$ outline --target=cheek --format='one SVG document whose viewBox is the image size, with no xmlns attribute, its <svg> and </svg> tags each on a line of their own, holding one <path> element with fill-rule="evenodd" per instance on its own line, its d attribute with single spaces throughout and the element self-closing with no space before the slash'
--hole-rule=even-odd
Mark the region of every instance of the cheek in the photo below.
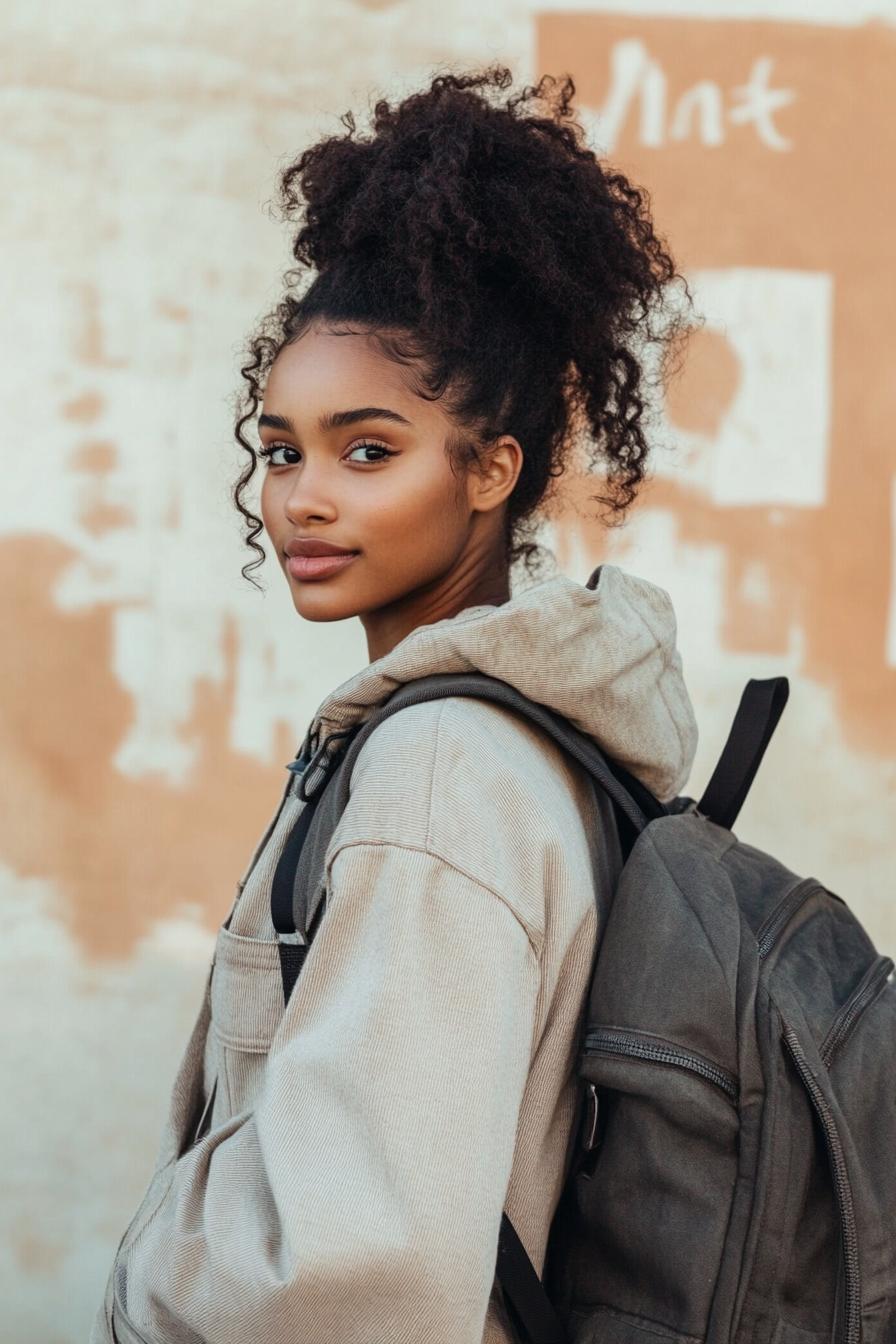
<svg viewBox="0 0 896 1344">
<path fill-rule="evenodd" d="M 385 489 L 371 520 L 378 535 L 388 536 L 393 543 L 398 540 L 401 545 L 417 551 L 431 549 L 454 537 L 464 521 L 462 486 L 446 467 L 437 471 L 430 468 L 409 471 L 403 477 L 400 490 Z"/>
</svg>

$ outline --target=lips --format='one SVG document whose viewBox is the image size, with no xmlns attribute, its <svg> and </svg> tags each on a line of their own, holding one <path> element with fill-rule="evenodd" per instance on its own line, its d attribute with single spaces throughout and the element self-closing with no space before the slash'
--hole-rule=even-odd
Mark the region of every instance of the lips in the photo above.
<svg viewBox="0 0 896 1344">
<path fill-rule="evenodd" d="M 286 558 L 286 569 L 291 576 L 304 581 L 323 579 L 342 571 L 356 559 L 358 552 L 338 552 L 325 555 L 307 555 L 299 554 Z"/>
<path fill-rule="evenodd" d="M 289 541 L 284 548 L 286 555 L 290 557 L 333 557 L 353 555 L 358 553 L 322 539 L 308 538 L 297 538 Z"/>
</svg>

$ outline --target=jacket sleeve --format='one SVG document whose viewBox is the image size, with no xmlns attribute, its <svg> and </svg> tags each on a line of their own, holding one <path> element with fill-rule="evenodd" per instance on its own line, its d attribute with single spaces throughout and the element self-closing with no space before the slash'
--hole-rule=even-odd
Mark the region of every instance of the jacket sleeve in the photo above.
<svg viewBox="0 0 896 1344">
<path fill-rule="evenodd" d="M 494 1272 L 499 1225 L 510 1174 L 519 1109 L 529 1067 L 539 985 L 539 964 L 525 928 L 499 896 L 425 849 L 367 841 L 342 847 L 332 859 L 327 912 L 274 1039 L 257 1108 L 215 1129 L 177 1161 L 168 1194 L 117 1270 L 134 1336 L 161 1344 L 266 1344 L 275 1339 L 295 1339 L 307 1344 L 480 1344 Z"/>
</svg>

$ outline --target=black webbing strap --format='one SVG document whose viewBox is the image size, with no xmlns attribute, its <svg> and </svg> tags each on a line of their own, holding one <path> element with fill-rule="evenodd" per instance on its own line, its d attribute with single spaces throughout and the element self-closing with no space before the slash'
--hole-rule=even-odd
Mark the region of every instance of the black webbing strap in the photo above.
<svg viewBox="0 0 896 1344">
<path fill-rule="evenodd" d="M 789 681 L 785 676 L 766 679 L 750 679 L 745 688 L 727 740 L 712 776 L 698 804 L 699 811 L 715 823 L 727 829 L 732 827 L 743 804 L 787 701 L 789 694 Z"/>
<path fill-rule="evenodd" d="M 309 950 L 310 938 L 307 931 L 303 931 L 305 940 L 300 942 L 295 925 L 293 896 L 296 867 L 321 793 L 317 792 L 303 807 L 290 831 L 274 872 L 271 890 L 271 917 L 278 939 L 278 950 L 285 1005 L 290 996 Z"/>
<path fill-rule="evenodd" d="M 295 932 L 293 900 L 293 886 L 296 867 L 313 815 L 320 794 L 318 792 L 302 808 L 287 838 L 273 877 L 271 892 L 271 915 L 273 925 L 278 934 L 290 934 Z"/>
<path fill-rule="evenodd" d="M 347 746 L 358 729 L 354 727 L 332 731 L 316 751 L 310 756 L 305 748 L 286 768 L 294 773 L 294 793 L 304 804 L 288 835 L 273 875 L 270 900 L 272 922 L 277 935 L 284 1004 L 288 1002 L 304 963 L 324 911 L 323 902 L 310 909 L 296 900 L 296 888 L 299 874 L 304 872 L 303 862 L 309 837 L 314 835 L 319 805 L 324 797 L 330 805 L 330 782 L 338 776 Z M 326 836 L 332 834 L 333 818 L 326 817 Z"/>
<path fill-rule="evenodd" d="M 308 945 L 304 943 L 289 943 L 278 939 L 278 950 L 280 962 L 281 977 L 283 988 L 284 1004 L 288 1003 L 293 988 L 304 963 L 308 950 Z"/>
<path fill-rule="evenodd" d="M 284 1004 L 288 1003 L 292 991 L 302 969 L 324 911 L 324 904 L 322 903 L 316 907 L 315 915 L 305 933 L 304 943 L 278 940 L 278 947 L 284 998 Z"/>
<path fill-rule="evenodd" d="M 505 1305 L 518 1338 L 524 1344 L 566 1344 L 567 1336 L 524 1247 L 509 1217 L 503 1212 L 499 1233 L 496 1272 L 503 1291 Z"/>
</svg>

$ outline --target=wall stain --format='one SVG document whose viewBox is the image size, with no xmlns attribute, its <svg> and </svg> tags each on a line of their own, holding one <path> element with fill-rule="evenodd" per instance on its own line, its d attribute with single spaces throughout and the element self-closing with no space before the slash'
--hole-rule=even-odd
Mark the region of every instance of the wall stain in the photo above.
<svg viewBox="0 0 896 1344">
<path fill-rule="evenodd" d="M 5 765 L 0 784 L 0 854 L 21 876 L 51 879 L 58 891 L 53 914 L 73 935 L 89 959 L 124 959 L 158 920 L 193 902 L 210 930 L 216 928 L 228 913 L 236 885 L 287 778 L 282 768 L 299 746 L 289 725 L 279 723 L 270 765 L 229 749 L 227 743 L 234 705 L 237 634 L 233 620 L 227 620 L 222 643 L 226 674 L 219 685 L 203 678 L 197 689 L 196 708 L 183 733 L 198 749 L 195 769 L 183 788 L 151 776 L 132 779 L 117 770 L 112 760 L 133 719 L 133 702 L 113 673 L 113 603 L 99 603 L 84 611 L 61 611 L 53 601 L 53 587 L 77 553 L 52 535 L 25 535 L 0 541 L 0 584 L 7 595 L 9 628 L 18 634 L 6 643 L 0 666 L 0 737 Z"/>
<path fill-rule="evenodd" d="M 161 315 L 179 323 L 184 323 L 188 321 L 190 316 L 190 309 L 183 305 L 177 304 L 169 300 L 163 299 L 157 300 L 157 308 Z"/>
<path fill-rule="evenodd" d="M 84 440 L 77 446 L 72 455 L 72 465 L 75 470 L 102 476 L 112 471 L 118 463 L 118 450 L 114 442 L 106 440 Z"/>
<path fill-rule="evenodd" d="M 79 396 L 70 400 L 62 405 L 61 412 L 64 418 L 78 422 L 89 423 L 98 419 L 104 407 L 103 398 L 96 391 L 87 391 Z"/>
<path fill-rule="evenodd" d="M 69 286 L 78 295 L 78 322 L 73 341 L 73 354 L 78 361 L 85 365 L 110 369 L 125 368 L 129 361 L 109 354 L 104 337 L 101 316 L 101 294 L 96 285 L 87 282 Z"/>
</svg>

